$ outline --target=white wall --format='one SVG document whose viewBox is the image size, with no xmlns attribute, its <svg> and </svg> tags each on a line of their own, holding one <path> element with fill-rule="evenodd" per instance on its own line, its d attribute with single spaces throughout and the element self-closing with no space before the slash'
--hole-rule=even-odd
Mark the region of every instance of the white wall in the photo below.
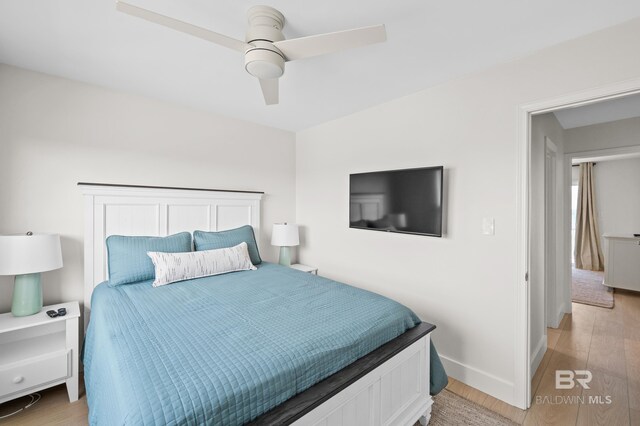
<svg viewBox="0 0 640 426">
<path fill-rule="evenodd" d="M 267 260 L 277 260 L 277 250 L 268 243 L 272 223 L 295 220 L 295 134 L 170 104 L 8 66 L 0 64 L 0 233 L 13 233 L 26 231 L 59 233 L 62 237 L 64 269 L 43 274 L 44 303 L 83 299 L 83 207 L 81 193 L 75 184 L 80 181 L 93 182 L 264 191 L 261 252 Z M 10 310 L 12 291 L 12 277 L 0 277 L 0 313 Z"/>
<path fill-rule="evenodd" d="M 536 370 L 546 350 L 546 332 L 547 326 L 557 327 L 562 314 L 565 310 L 564 268 L 565 264 L 563 245 L 563 226 L 564 148 L 565 131 L 553 114 L 543 114 L 532 117 L 531 134 L 531 159 L 530 180 L 531 184 L 530 203 L 530 260 L 529 281 L 531 286 L 530 299 L 531 310 L 530 341 L 532 372 Z M 556 208 L 556 237 L 552 243 L 556 249 L 556 275 L 555 282 L 551 281 L 546 285 L 552 289 L 545 288 L 545 256 L 546 252 L 545 217 L 546 202 L 545 195 L 545 172 L 546 138 L 550 139 L 557 149 L 556 156 L 556 186 L 554 195 Z M 548 303 L 547 291 L 554 291 L 554 306 Z M 545 317 L 546 309 L 552 313 L 548 316 L 554 318 L 551 324 Z"/>
<path fill-rule="evenodd" d="M 565 150 L 568 153 L 576 153 L 580 152 L 633 146 L 640 145 L 640 117 L 632 118 L 570 129 L 565 130 L 566 145 Z"/>
<path fill-rule="evenodd" d="M 599 161 L 594 168 L 596 204 L 600 234 L 627 234 L 640 233 L 640 158 L 634 158 L 622 160 Z"/>
<path fill-rule="evenodd" d="M 640 76 L 640 19 L 574 40 L 507 64 L 426 90 L 298 133 L 296 192 L 297 217 L 305 232 L 301 255 L 303 263 L 318 266 L 321 274 L 387 295 L 409 306 L 425 320 L 438 325 L 434 339 L 450 375 L 515 405 L 515 350 L 516 286 L 523 285 L 517 269 L 517 199 L 518 183 L 517 113 L 521 105 Z M 442 239 L 408 235 L 381 233 L 348 228 L 348 174 L 356 172 L 443 164 L 446 170 L 447 222 L 446 235 Z M 482 236 L 481 231 L 482 217 L 495 217 L 496 236 Z"/>
</svg>

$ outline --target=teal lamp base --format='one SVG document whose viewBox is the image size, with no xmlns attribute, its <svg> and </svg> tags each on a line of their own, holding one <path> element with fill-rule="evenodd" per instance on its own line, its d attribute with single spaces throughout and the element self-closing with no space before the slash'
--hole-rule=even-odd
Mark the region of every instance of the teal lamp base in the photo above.
<svg viewBox="0 0 640 426">
<path fill-rule="evenodd" d="M 285 266 L 291 266 L 291 252 L 290 247 L 286 246 L 281 246 L 280 249 L 279 260 L 279 264 Z"/>
<path fill-rule="evenodd" d="M 13 315 L 17 317 L 33 315 L 41 311 L 43 305 L 42 292 L 40 273 L 33 273 L 29 274 L 15 275 L 12 307 L 11 311 Z"/>
</svg>

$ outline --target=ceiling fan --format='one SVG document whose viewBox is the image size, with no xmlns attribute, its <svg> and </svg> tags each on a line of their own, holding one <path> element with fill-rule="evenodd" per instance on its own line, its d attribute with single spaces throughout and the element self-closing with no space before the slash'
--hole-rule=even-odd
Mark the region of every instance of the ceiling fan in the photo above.
<svg viewBox="0 0 640 426">
<path fill-rule="evenodd" d="M 116 1 L 117 10 L 206 40 L 240 52 L 244 54 L 246 72 L 259 79 L 266 105 L 278 104 L 279 100 L 279 85 L 278 80 L 284 73 L 285 62 L 317 56 L 342 50 L 386 41 L 386 33 L 384 25 L 379 25 L 286 40 L 282 32 L 285 22 L 284 16 L 274 8 L 267 6 L 252 6 L 248 12 L 249 24 L 246 35 L 246 42 L 242 41 L 121 1 Z"/>
</svg>

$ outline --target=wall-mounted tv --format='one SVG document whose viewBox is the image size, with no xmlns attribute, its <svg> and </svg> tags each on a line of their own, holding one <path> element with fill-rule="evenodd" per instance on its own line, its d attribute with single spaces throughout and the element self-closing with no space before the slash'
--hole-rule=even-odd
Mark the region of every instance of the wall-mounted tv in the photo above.
<svg viewBox="0 0 640 426">
<path fill-rule="evenodd" d="M 378 231 L 414 234 L 441 237 L 442 233 L 443 166 L 350 174 L 350 197 L 349 222 L 351 228 L 374 230 Z"/>
</svg>

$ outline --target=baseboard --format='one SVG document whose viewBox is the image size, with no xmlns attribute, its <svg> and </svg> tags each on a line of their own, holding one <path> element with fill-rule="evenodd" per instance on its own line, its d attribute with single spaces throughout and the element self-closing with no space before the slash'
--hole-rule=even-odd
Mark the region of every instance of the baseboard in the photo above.
<svg viewBox="0 0 640 426">
<path fill-rule="evenodd" d="M 563 303 L 558 309 L 553 319 L 553 323 L 549 325 L 549 327 L 554 328 L 558 328 L 562 320 L 565 313 L 571 313 L 571 310 L 567 303 Z"/>
<path fill-rule="evenodd" d="M 570 305 L 566 304 L 568 303 L 563 303 L 561 307 L 557 313 L 557 325 L 555 328 L 559 327 L 560 324 L 563 318 L 565 313 L 571 313 L 571 310 Z"/>
<path fill-rule="evenodd" d="M 537 370 L 546 352 L 547 348 L 547 336 L 543 335 L 539 341 L 531 357 L 531 364 L 530 369 L 532 376 Z"/>
<path fill-rule="evenodd" d="M 451 377 L 507 403 L 514 406 L 518 406 L 514 400 L 515 388 L 513 383 L 486 372 L 441 355 L 440 357 L 447 373 Z"/>
</svg>

